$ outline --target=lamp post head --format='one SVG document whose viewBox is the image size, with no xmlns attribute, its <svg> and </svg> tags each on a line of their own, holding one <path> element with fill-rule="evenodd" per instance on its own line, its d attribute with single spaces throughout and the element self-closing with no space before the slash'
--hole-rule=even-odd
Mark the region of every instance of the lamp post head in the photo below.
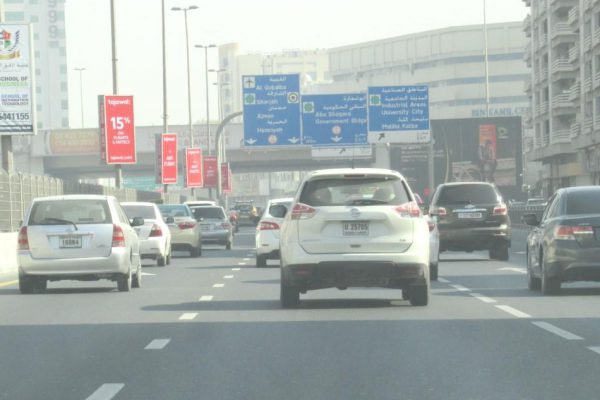
<svg viewBox="0 0 600 400">
<path fill-rule="evenodd" d="M 181 11 L 184 10 L 180 7 L 173 7 L 172 6 L 171 11 Z"/>
</svg>

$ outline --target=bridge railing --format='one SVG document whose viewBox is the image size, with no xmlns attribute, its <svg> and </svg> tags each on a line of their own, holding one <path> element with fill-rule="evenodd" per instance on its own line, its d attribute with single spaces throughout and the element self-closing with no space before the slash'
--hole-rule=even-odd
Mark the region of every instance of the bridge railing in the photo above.
<svg viewBox="0 0 600 400">
<path fill-rule="evenodd" d="M 46 176 L 38 176 L 18 173 L 10 174 L 0 170 L 0 232 L 16 231 L 19 227 L 24 215 L 34 198 L 67 194 L 94 194 L 115 196 L 120 201 L 143 201 L 173 203 L 181 203 L 184 199 L 178 194 L 140 191 L 129 188 L 118 188 L 72 181 L 64 181 L 60 179 Z"/>
</svg>

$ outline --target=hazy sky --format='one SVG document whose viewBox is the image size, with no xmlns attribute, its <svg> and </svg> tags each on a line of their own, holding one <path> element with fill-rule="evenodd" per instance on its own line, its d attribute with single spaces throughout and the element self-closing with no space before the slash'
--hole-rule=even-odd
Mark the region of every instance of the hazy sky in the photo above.
<svg viewBox="0 0 600 400">
<path fill-rule="evenodd" d="M 204 65 L 203 50 L 193 48 L 193 44 L 240 42 L 242 52 L 270 52 L 286 49 L 327 48 L 439 28 L 482 23 L 483 17 L 483 0 L 189 0 L 166 0 L 167 17 L 166 24 L 167 39 L 169 124 L 187 124 L 187 100 L 184 17 L 182 12 L 170 11 L 171 7 L 196 5 L 200 8 L 189 13 L 191 57 L 193 116 L 195 121 L 205 118 Z M 135 95 L 137 125 L 162 124 L 162 78 L 160 0 L 116 0 L 119 93 Z M 79 66 L 87 68 L 83 76 L 85 123 L 87 127 L 97 126 L 97 95 L 111 93 L 111 61 L 109 0 L 67 0 L 66 11 L 71 127 L 80 127 L 79 74 L 72 69 Z M 487 0 L 488 22 L 522 21 L 528 12 L 522 0 Z M 209 68 L 216 68 L 218 62 L 216 48 L 209 58 Z M 216 115 L 216 89 L 211 92 L 212 116 Z"/>
</svg>

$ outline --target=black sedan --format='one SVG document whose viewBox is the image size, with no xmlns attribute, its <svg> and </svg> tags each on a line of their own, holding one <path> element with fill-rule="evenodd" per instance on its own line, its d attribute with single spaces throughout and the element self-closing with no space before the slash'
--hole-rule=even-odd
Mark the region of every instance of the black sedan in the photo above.
<svg viewBox="0 0 600 400">
<path fill-rule="evenodd" d="M 530 290 L 541 290 L 544 295 L 556 294 L 560 291 L 561 283 L 579 281 L 600 281 L 600 186 L 583 186 L 560 189 L 551 197 L 540 221 L 535 214 L 525 214 L 523 218 L 524 222 L 534 227 L 528 237 L 527 244 L 527 260 L 528 286 Z"/>
</svg>

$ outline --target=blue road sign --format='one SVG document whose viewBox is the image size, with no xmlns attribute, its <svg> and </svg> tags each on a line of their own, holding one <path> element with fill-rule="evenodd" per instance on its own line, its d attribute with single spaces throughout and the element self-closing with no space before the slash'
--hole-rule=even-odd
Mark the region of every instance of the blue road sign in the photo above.
<svg viewBox="0 0 600 400">
<path fill-rule="evenodd" d="M 341 94 L 307 95 L 302 96 L 302 118 L 303 144 L 315 146 L 338 145 L 363 145 L 367 143 L 367 115 L 366 94 L 357 93 L 353 94 Z"/>
<path fill-rule="evenodd" d="M 283 75 L 258 75 L 242 77 L 243 95 L 244 145 L 248 147 L 269 146 L 285 146 L 301 144 L 300 99 L 299 74 L 285 74 Z"/>
<path fill-rule="evenodd" d="M 368 87 L 369 134 L 368 136 L 369 142 L 380 143 L 418 143 L 429 142 L 430 138 L 429 103 L 429 97 L 428 86 L 423 85 L 411 86 Z"/>
</svg>

